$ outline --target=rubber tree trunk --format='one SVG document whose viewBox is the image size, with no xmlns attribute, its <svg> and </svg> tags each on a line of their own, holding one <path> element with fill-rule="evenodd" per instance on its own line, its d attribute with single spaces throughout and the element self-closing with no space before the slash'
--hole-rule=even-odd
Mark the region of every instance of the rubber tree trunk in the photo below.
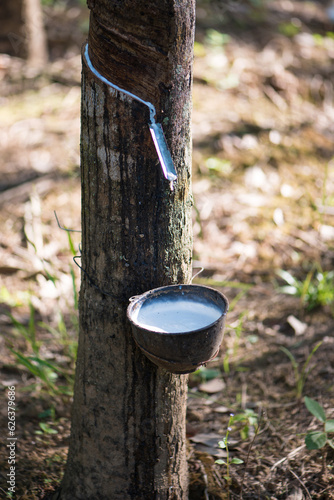
<svg viewBox="0 0 334 500">
<path fill-rule="evenodd" d="M 96 0 L 90 2 L 91 14 L 89 37 L 89 52 L 92 63 L 99 72 L 115 84 L 154 104 L 157 110 L 158 121 L 162 123 L 178 174 L 178 181 L 173 192 L 163 176 L 148 128 L 149 112 L 146 106 L 121 92 L 113 90 L 93 75 L 83 57 L 81 157 L 82 179 L 82 264 L 83 270 L 80 297 L 80 332 L 72 420 L 72 429 L 67 467 L 61 487 L 55 498 L 72 500 L 187 499 L 187 474 L 185 428 L 187 376 L 171 374 L 158 368 L 145 358 L 133 341 L 126 313 L 129 298 L 150 289 L 168 284 L 189 282 L 192 255 L 190 172 L 191 154 L 190 120 L 194 23 L 194 0 Z"/>
</svg>

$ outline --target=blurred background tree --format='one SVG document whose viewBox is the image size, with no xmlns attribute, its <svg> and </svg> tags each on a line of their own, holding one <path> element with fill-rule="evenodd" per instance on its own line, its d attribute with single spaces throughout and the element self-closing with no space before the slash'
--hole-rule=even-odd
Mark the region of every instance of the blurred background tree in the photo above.
<svg viewBox="0 0 334 500">
<path fill-rule="evenodd" d="M 43 19 L 42 6 L 40 0 L 6 0 L 0 4 L 0 17 L 2 21 L 2 29 L 0 35 L 0 51 L 17 57 L 26 58 L 32 68 L 41 69 L 46 63 L 48 59 L 48 54 L 47 41 Z"/>
</svg>

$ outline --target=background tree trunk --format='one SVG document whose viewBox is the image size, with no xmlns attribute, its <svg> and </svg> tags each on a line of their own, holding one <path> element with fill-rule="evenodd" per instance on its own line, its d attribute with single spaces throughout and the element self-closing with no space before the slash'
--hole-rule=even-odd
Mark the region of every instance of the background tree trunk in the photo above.
<svg viewBox="0 0 334 500">
<path fill-rule="evenodd" d="M 47 39 L 43 19 L 43 13 L 41 4 L 41 0 L 2 0 L 0 3 L 0 18 L 1 22 L 0 35 L 0 52 L 4 52 L 17 57 L 28 58 L 28 62 L 31 68 L 38 70 L 42 69 L 48 61 L 48 54 Z"/>
<path fill-rule="evenodd" d="M 39 70 L 43 68 L 48 61 L 48 55 L 47 42 L 43 19 L 43 13 L 41 4 L 41 0 L 24 0 L 24 14 L 27 38 L 28 64 L 35 70 Z"/>
<path fill-rule="evenodd" d="M 70 447 L 66 472 L 57 498 L 90 500 L 165 499 L 187 499 L 187 473 L 185 431 L 187 376 L 170 374 L 149 362 L 134 344 L 126 317 L 128 299 L 149 289 L 167 284 L 189 282 L 192 250 L 190 177 L 191 161 L 190 119 L 194 22 L 194 0 L 125 0 L 121 1 L 96 0 L 90 2 L 91 16 L 89 39 L 90 58 L 98 71 L 115 84 L 154 104 L 164 129 L 178 173 L 178 182 L 173 193 L 162 174 L 148 128 L 149 112 L 146 106 L 104 84 L 92 74 L 83 60 L 81 157 L 82 179 L 82 266 L 90 276 L 83 272 L 80 296 L 80 331 Z"/>
<path fill-rule="evenodd" d="M 8 0 L 0 2 L 0 52 L 3 53 L 18 57 L 26 57 L 27 53 L 27 50 L 25 37 L 23 5 L 23 0 Z"/>
</svg>

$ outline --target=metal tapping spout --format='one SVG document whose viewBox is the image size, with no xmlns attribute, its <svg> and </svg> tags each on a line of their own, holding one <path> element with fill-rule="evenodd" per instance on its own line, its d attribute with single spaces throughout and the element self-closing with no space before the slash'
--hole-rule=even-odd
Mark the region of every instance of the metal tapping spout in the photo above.
<svg viewBox="0 0 334 500">
<path fill-rule="evenodd" d="M 153 122 L 149 125 L 152 138 L 157 152 L 163 173 L 166 179 L 170 181 L 171 185 L 171 190 L 173 190 L 173 183 L 177 180 L 177 176 L 171 155 L 167 145 L 166 141 L 161 124 Z"/>
</svg>

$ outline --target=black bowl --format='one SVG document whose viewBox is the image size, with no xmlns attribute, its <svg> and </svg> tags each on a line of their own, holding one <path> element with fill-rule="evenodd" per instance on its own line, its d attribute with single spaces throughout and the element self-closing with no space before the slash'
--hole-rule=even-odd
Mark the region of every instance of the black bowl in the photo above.
<svg viewBox="0 0 334 500">
<path fill-rule="evenodd" d="M 225 319 L 228 309 L 228 300 L 223 294 L 214 289 L 199 285 L 172 285 L 151 290 L 139 296 L 131 298 L 127 311 L 127 316 L 131 324 L 134 340 L 147 358 L 157 365 L 171 372 L 180 374 L 193 372 L 212 359 L 217 355 L 223 338 Z"/>
</svg>

